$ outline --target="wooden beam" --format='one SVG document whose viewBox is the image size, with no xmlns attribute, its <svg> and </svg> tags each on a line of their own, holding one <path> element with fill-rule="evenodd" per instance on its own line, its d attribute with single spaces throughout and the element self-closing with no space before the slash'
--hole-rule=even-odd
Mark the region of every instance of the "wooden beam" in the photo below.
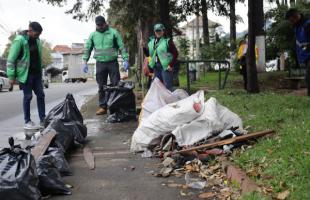
<svg viewBox="0 0 310 200">
<path fill-rule="evenodd" d="M 265 131 L 253 133 L 248 134 L 227 139 L 211 143 L 207 144 L 204 144 L 199 146 L 186 149 L 179 151 L 178 151 L 172 154 L 182 153 L 190 151 L 198 150 L 206 148 L 207 149 L 234 143 L 248 140 L 254 138 L 260 137 L 265 135 L 270 134 L 276 132 L 273 130 L 268 130 L 266 131 Z"/>
<path fill-rule="evenodd" d="M 85 146 L 83 150 L 84 157 L 85 161 L 87 164 L 90 170 L 96 169 L 95 168 L 95 158 L 93 153 L 90 147 L 86 146 Z"/>
<path fill-rule="evenodd" d="M 45 129 L 42 134 L 43 134 L 40 138 L 38 142 L 35 146 L 31 151 L 31 152 L 34 157 L 35 161 L 37 161 L 40 156 L 44 155 L 44 154 L 48 148 L 51 142 L 55 136 L 56 135 L 56 131 L 53 129 L 48 129 L 50 130 Z"/>
</svg>

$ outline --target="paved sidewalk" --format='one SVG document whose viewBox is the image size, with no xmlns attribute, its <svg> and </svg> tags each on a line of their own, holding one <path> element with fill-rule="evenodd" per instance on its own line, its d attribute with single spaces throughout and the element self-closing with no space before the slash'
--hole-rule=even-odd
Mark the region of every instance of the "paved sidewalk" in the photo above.
<svg viewBox="0 0 310 200">
<path fill-rule="evenodd" d="M 129 152 L 130 139 L 137 125 L 137 122 L 129 122 L 117 124 L 109 124 L 105 123 L 106 116 L 96 116 L 95 112 L 97 108 L 97 98 L 92 98 L 82 110 L 86 124 L 88 128 L 88 145 L 92 148 L 95 155 L 95 162 L 96 166 L 95 170 L 89 170 L 84 160 L 83 151 L 79 150 L 73 152 L 69 155 L 68 160 L 75 176 L 65 177 L 65 181 L 73 186 L 72 195 L 66 196 L 60 196 L 52 197 L 52 199 L 71 200 L 101 200 L 105 199 L 110 200 L 161 200 L 184 199 L 197 199 L 197 195 L 185 198 L 181 196 L 179 189 L 166 187 L 169 179 L 152 177 L 151 171 L 157 170 L 157 164 L 160 163 L 157 159 L 149 159 L 141 158 L 140 154 L 134 155 Z M 184 183 L 184 177 L 178 178 L 170 176 L 169 180 Z"/>
</svg>

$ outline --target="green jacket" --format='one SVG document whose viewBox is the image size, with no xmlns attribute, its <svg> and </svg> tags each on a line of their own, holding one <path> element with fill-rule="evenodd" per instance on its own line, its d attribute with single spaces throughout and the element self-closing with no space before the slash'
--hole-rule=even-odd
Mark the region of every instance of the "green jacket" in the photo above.
<svg viewBox="0 0 310 200">
<path fill-rule="evenodd" d="M 110 61 L 117 60 L 119 50 L 121 50 L 121 53 L 124 60 L 128 60 L 128 55 L 124 46 L 120 33 L 116 30 L 112 28 L 107 28 L 109 29 L 102 33 L 97 31 L 91 33 L 85 45 L 83 60 L 88 61 L 92 51 L 94 48 L 94 59 L 101 62 L 106 62 Z"/>
<path fill-rule="evenodd" d="M 17 35 L 13 41 L 10 48 L 9 54 L 7 60 L 7 75 L 10 80 L 16 80 L 20 82 L 21 83 L 26 83 L 28 76 L 30 61 L 30 53 L 28 41 L 29 39 L 27 35 Z M 39 62 L 41 71 L 42 69 L 42 45 L 39 39 L 37 39 L 37 43 L 38 47 L 40 61 Z"/>
<path fill-rule="evenodd" d="M 167 69 L 173 58 L 173 56 L 172 54 L 168 52 L 168 46 L 170 38 L 166 38 L 162 37 L 155 46 L 155 38 L 151 38 L 150 42 L 148 44 L 149 54 L 151 58 L 149 64 L 149 65 L 152 69 L 155 65 L 156 63 L 156 56 L 157 56 L 164 70 L 168 70 Z"/>
</svg>

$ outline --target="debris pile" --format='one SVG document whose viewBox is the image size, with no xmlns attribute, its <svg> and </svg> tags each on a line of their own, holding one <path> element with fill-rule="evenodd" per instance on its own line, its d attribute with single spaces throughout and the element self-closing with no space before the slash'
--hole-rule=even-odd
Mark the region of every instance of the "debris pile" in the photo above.
<svg viewBox="0 0 310 200">
<path fill-rule="evenodd" d="M 151 92 L 161 90 L 165 89 L 161 87 L 161 83 L 157 81 L 152 84 L 151 88 L 142 104 L 142 110 L 140 116 L 140 123 L 133 135 L 131 143 L 131 152 L 137 152 L 149 150 L 166 150 L 170 151 L 173 149 L 178 150 L 211 142 L 212 141 L 217 141 L 242 135 L 247 133 L 243 128 L 242 121 L 239 116 L 231 111 L 227 108 L 219 104 L 216 99 L 212 97 L 204 103 L 204 91 L 199 91 L 190 96 L 186 95 L 181 96 L 181 100 L 177 99 L 175 94 L 170 92 L 170 95 L 156 97 L 153 94 L 150 99 Z M 227 152 L 234 146 L 228 145 L 223 148 Z M 156 110 L 151 108 L 156 106 Z"/>
<path fill-rule="evenodd" d="M 107 106 L 109 113 L 109 115 L 107 119 L 107 122 L 111 123 L 115 123 L 133 120 L 136 120 L 136 108 L 135 95 L 133 91 L 134 87 L 135 89 L 135 83 L 131 82 L 120 81 L 117 86 L 108 86 L 104 87 L 108 101 L 107 102 Z"/>
<path fill-rule="evenodd" d="M 157 157 L 163 160 L 157 172 L 152 173 L 157 177 L 170 177 L 168 176 L 184 177 L 185 184 L 174 183 L 168 185 L 181 188 L 181 195 L 184 196 L 188 195 L 184 189 L 199 189 L 199 198 L 210 198 L 214 196 L 225 198 L 235 198 L 240 192 L 231 190 L 227 185 L 227 180 L 224 172 L 216 160 L 220 158 L 220 155 L 228 155 L 232 153 L 233 149 L 242 146 L 251 139 L 265 135 L 274 131 L 267 131 L 249 134 L 243 128 L 243 124 L 241 118 L 227 108 L 219 104 L 217 100 L 212 97 L 205 102 L 204 91 L 199 91 L 189 97 L 184 90 L 178 90 L 172 93 L 165 88 L 159 80 L 155 80 L 142 103 L 142 109 L 139 119 L 139 125 L 132 136 L 131 147 L 131 152 L 143 152 L 141 157 Z"/>
<path fill-rule="evenodd" d="M 8 200 L 14 200 L 39 199 L 43 196 L 64 194 L 65 195 L 71 194 L 71 186 L 64 183 L 62 176 L 71 176 L 72 172 L 64 155 L 70 150 L 76 147 L 81 147 L 86 143 L 85 138 L 87 135 L 87 129 L 83 122 L 83 118 L 76 104 L 72 94 L 67 94 L 66 99 L 50 111 L 46 118 L 45 125 L 45 129 L 41 132 L 40 137 L 34 147 L 28 147 L 24 150 L 18 145 L 14 145 L 13 137 L 9 139 L 10 148 L 6 148 L 0 151 L 0 171 L 1 175 L 0 186 L 0 196 Z"/>
</svg>

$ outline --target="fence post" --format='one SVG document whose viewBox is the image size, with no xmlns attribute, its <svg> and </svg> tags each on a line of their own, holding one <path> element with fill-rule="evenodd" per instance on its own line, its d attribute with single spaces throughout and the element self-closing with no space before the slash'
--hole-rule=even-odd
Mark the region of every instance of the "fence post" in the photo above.
<svg viewBox="0 0 310 200">
<path fill-rule="evenodd" d="M 219 90 L 221 90 L 221 64 L 222 63 L 218 62 L 219 66 Z"/>
<path fill-rule="evenodd" d="M 230 72 L 230 66 L 231 66 L 229 62 L 227 62 L 228 66 L 228 67 L 225 74 L 224 81 L 222 87 L 222 89 L 224 89 L 227 81 L 229 70 Z"/>
</svg>

